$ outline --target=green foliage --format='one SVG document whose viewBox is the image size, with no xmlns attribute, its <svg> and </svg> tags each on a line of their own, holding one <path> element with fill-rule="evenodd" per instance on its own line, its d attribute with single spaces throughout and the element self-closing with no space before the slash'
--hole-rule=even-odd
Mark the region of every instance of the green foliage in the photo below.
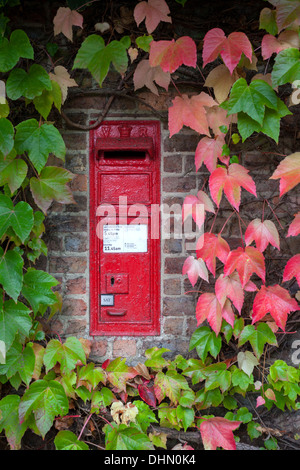
<svg viewBox="0 0 300 470">
<path fill-rule="evenodd" d="M 100 86 L 101 86 L 109 70 L 110 64 L 112 63 L 114 67 L 119 73 L 124 74 L 128 65 L 128 61 L 127 50 L 130 45 L 130 39 L 126 36 L 119 41 L 114 40 L 106 46 L 103 38 L 97 35 L 89 35 L 83 42 L 76 56 L 73 68 L 79 68 L 88 69 Z"/>
</svg>

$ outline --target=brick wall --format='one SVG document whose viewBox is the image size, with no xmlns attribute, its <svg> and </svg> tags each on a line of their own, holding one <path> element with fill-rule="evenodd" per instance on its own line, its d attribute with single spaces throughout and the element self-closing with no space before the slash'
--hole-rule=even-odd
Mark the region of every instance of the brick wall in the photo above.
<svg viewBox="0 0 300 470">
<path fill-rule="evenodd" d="M 89 184 L 88 180 L 89 168 L 89 132 L 71 129 L 64 124 L 62 132 L 67 148 L 65 167 L 75 175 L 71 184 L 76 204 L 68 205 L 52 204 L 47 219 L 47 232 L 49 252 L 47 270 L 60 281 L 59 289 L 63 296 L 63 307 L 61 313 L 53 318 L 50 326 L 52 332 L 63 336 L 74 335 L 92 340 L 92 358 L 101 362 L 107 358 L 127 357 L 130 364 L 143 360 L 145 349 L 155 346 L 168 348 L 174 353 L 187 355 L 190 337 L 196 326 L 195 308 L 198 295 L 189 282 L 181 273 L 183 263 L 189 252 L 186 251 L 184 240 L 174 238 L 162 240 L 161 253 L 162 284 L 161 289 L 161 335 L 153 337 L 89 337 L 89 222 L 88 218 L 89 198 Z M 194 154 L 199 138 L 197 134 L 186 128 L 170 139 L 166 119 L 161 122 L 162 137 L 161 148 L 161 202 L 169 205 L 182 203 L 186 194 L 196 194 L 206 181 L 209 175 L 204 166 L 195 174 Z M 249 220 L 261 214 L 263 198 L 267 198 L 274 205 L 278 200 L 278 182 L 267 179 L 274 170 L 279 160 L 261 152 L 280 151 L 278 147 L 263 138 L 259 137 L 249 143 L 249 150 L 241 155 L 242 162 L 256 179 L 258 199 L 243 190 L 242 197 L 242 206 L 248 207 Z M 65 112 L 74 121 L 85 125 L 97 117 L 105 105 L 106 97 L 88 97 L 69 98 Z M 116 99 L 106 119 L 157 119 L 149 109 L 140 102 L 123 99 Z M 289 222 L 299 206 L 299 197 L 289 195 L 277 213 L 284 225 Z M 226 226 L 223 235 L 233 249 L 240 245 L 239 230 L 237 219 L 233 216 Z M 165 115 L 170 98 L 162 94 L 159 98 L 149 93 L 143 92 L 138 96 Z M 297 251 L 296 241 L 291 237 L 283 241 L 282 253 L 275 252 L 279 263 Z M 230 206 L 223 200 L 222 209 L 213 228 L 219 231 L 231 211 Z M 286 136 L 282 153 L 292 153 L 296 144 L 295 137 Z M 210 285 L 203 282 L 201 289 L 212 290 Z M 211 215 L 207 219 L 209 228 L 212 219 Z M 55 164 L 61 165 L 60 161 L 56 159 Z"/>
</svg>

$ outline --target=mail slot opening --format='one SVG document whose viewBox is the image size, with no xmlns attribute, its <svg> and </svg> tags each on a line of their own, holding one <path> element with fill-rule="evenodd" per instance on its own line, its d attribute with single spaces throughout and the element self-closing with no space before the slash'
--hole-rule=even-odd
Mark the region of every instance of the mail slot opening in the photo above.
<svg viewBox="0 0 300 470">
<path fill-rule="evenodd" d="M 109 151 L 104 151 L 103 154 L 104 159 L 145 159 L 146 157 L 146 152 L 142 151 L 138 151 L 130 150 L 131 151 L 123 150 L 113 150 L 111 151 L 107 150 Z"/>
</svg>

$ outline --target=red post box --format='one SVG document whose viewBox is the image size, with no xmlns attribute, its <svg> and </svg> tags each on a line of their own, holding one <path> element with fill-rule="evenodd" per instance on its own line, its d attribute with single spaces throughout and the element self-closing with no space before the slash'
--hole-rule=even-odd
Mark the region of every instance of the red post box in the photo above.
<svg viewBox="0 0 300 470">
<path fill-rule="evenodd" d="M 160 322 L 160 244 L 158 210 L 160 203 L 160 124 L 156 121 L 107 121 L 90 133 L 90 313 L 90 331 L 92 335 L 127 335 L 131 336 L 159 334 Z"/>
</svg>

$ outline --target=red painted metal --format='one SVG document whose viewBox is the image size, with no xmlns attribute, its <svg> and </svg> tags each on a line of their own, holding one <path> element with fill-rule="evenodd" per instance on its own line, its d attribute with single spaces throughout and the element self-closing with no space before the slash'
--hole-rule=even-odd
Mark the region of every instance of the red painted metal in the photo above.
<svg viewBox="0 0 300 470">
<path fill-rule="evenodd" d="M 160 123 L 156 121 L 106 121 L 90 133 L 90 319 L 90 335 L 125 335 L 132 336 L 157 335 L 160 331 L 160 236 L 151 237 L 151 210 L 156 204 L 156 215 L 160 200 Z M 124 236 L 125 243 L 121 242 Z"/>
</svg>

